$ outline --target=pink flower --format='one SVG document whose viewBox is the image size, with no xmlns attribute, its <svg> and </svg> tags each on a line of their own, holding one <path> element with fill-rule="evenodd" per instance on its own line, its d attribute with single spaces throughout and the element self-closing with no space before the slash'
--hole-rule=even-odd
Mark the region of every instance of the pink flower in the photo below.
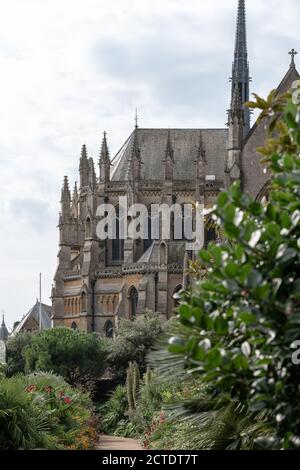
<svg viewBox="0 0 300 470">
<path fill-rule="evenodd" d="M 26 388 L 27 393 L 31 393 L 36 392 L 37 388 L 36 385 L 31 385 Z"/>
<path fill-rule="evenodd" d="M 64 403 L 68 405 L 71 405 L 72 401 L 70 398 L 70 397 L 65 396 L 67 397 L 63 397 Z"/>
</svg>

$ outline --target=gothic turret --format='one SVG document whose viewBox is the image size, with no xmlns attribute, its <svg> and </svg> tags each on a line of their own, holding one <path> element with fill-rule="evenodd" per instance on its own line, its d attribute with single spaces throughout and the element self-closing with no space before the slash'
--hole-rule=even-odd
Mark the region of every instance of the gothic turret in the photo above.
<svg viewBox="0 0 300 470">
<path fill-rule="evenodd" d="M 62 221 L 65 222 L 69 220 L 71 213 L 71 196 L 69 188 L 68 178 L 66 175 L 64 178 L 63 185 L 61 193 L 61 213 Z"/>
<path fill-rule="evenodd" d="M 94 189 L 96 184 L 96 176 L 94 164 L 93 158 L 89 158 L 88 160 L 89 166 L 89 177 L 88 179 L 89 185 L 91 189 Z"/>
<path fill-rule="evenodd" d="M 83 145 L 81 153 L 79 170 L 80 174 L 80 188 L 86 187 L 89 183 L 89 179 L 90 167 L 87 155 L 87 150 L 85 145 Z"/>
<path fill-rule="evenodd" d="M 103 182 L 109 182 L 110 180 L 110 166 L 111 168 L 110 156 L 107 142 L 106 133 L 107 132 L 104 132 L 103 137 L 100 155 L 99 161 L 100 175 L 100 181 Z"/>
<path fill-rule="evenodd" d="M 72 200 L 71 205 L 71 209 L 72 215 L 76 218 L 78 218 L 78 201 L 79 203 L 78 191 L 77 182 L 75 182 L 73 190 Z"/>
<path fill-rule="evenodd" d="M 7 341 L 9 334 L 8 330 L 6 326 L 4 317 L 4 313 L 3 312 L 2 319 L 2 323 L 0 329 L 0 340 L 5 341 Z"/>
<path fill-rule="evenodd" d="M 247 47 L 246 20 L 245 0 L 239 0 L 238 5 L 238 12 L 236 33 L 234 57 L 231 80 L 232 84 L 232 91 L 231 96 L 233 101 L 236 89 L 238 89 L 241 102 L 243 106 L 244 112 L 243 137 L 246 137 L 250 129 L 250 110 L 244 106 L 245 102 L 249 101 L 249 82 L 250 84 L 249 69 Z"/>
</svg>

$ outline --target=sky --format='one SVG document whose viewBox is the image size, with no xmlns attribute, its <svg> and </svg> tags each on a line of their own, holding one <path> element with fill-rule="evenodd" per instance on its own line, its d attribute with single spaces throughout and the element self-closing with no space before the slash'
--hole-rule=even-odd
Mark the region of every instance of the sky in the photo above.
<svg viewBox="0 0 300 470">
<path fill-rule="evenodd" d="M 97 162 L 103 131 L 107 131 L 111 155 L 116 153 L 133 129 L 135 109 L 138 109 L 140 127 L 214 127 L 224 127 L 229 102 L 231 66 L 233 55 L 237 0 L 104 0 L 0 0 L 0 222 L 0 309 L 5 311 L 6 323 L 10 327 L 29 310 L 37 299 L 39 271 L 43 274 L 43 301 L 49 304 L 58 248 L 58 220 L 60 192 L 64 175 L 68 175 L 72 186 L 77 178 L 81 144 L 87 144 L 89 153 Z M 293 47 L 299 51 L 298 62 L 300 69 L 299 0 L 247 0 L 248 48 L 253 91 L 266 95 L 269 90 L 277 86 L 291 63 L 287 52 Z"/>
</svg>

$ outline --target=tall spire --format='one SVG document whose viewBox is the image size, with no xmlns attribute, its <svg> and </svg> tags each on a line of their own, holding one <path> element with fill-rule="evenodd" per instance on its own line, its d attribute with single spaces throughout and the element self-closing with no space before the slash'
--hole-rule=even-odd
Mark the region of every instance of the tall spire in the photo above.
<svg viewBox="0 0 300 470">
<path fill-rule="evenodd" d="M 71 194 L 70 194 L 68 178 L 69 177 L 65 176 L 63 182 L 63 184 L 61 192 L 61 207 L 62 219 L 63 223 L 68 221 L 70 216 L 71 202 Z"/>
<path fill-rule="evenodd" d="M 107 142 L 107 135 L 106 131 L 104 131 L 100 154 L 99 162 L 100 174 L 100 181 L 103 182 L 108 182 L 110 179 L 110 166 L 111 168 L 110 155 L 109 150 Z"/>
<path fill-rule="evenodd" d="M 62 201 L 65 200 L 71 200 L 71 197 L 69 187 L 68 177 L 66 176 L 64 176 L 63 184 L 62 189 Z"/>
<path fill-rule="evenodd" d="M 100 161 L 104 162 L 105 161 L 110 161 L 110 157 L 109 152 L 107 141 L 107 134 L 104 130 L 103 137 L 100 154 Z"/>
<path fill-rule="evenodd" d="M 72 199 L 73 203 L 76 202 L 77 202 L 78 198 L 78 188 L 77 181 L 75 181 L 73 190 L 73 194 Z"/>
<path fill-rule="evenodd" d="M 249 82 L 250 84 L 249 69 L 247 47 L 246 18 L 245 0 L 238 0 L 238 9 L 236 33 L 234 57 L 232 72 L 232 99 L 234 95 L 236 87 L 239 91 L 239 94 L 242 104 L 249 101 Z M 247 135 L 250 129 L 250 111 L 248 108 L 244 108 L 244 127 L 243 131 L 244 137 Z"/>
<path fill-rule="evenodd" d="M 4 311 L 2 311 L 2 323 L 0 329 L 0 340 L 2 341 L 6 341 L 8 339 L 9 333 L 6 326 L 4 316 Z"/>
<path fill-rule="evenodd" d="M 80 161 L 79 169 L 80 175 L 80 188 L 82 188 L 88 186 L 89 176 L 89 169 L 90 171 L 88 158 L 86 145 L 83 145 L 82 147 Z"/>
</svg>

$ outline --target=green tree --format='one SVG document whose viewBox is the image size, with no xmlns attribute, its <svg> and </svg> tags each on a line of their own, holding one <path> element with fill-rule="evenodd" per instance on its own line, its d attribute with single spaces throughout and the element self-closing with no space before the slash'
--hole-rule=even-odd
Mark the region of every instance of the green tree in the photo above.
<svg viewBox="0 0 300 470">
<path fill-rule="evenodd" d="M 10 377 L 18 373 L 24 373 L 25 369 L 25 359 L 23 353 L 24 348 L 30 344 L 32 339 L 32 333 L 25 331 L 17 334 L 9 338 L 6 345 L 7 347 L 7 360 L 6 375 Z"/>
<path fill-rule="evenodd" d="M 90 334 L 65 328 L 60 327 L 52 329 L 45 330 L 38 334 L 33 336 L 32 340 L 29 346 L 24 349 L 24 355 L 26 362 L 26 372 L 32 372 L 38 370 L 52 372 L 65 378 L 68 383 L 74 386 L 82 386 L 92 389 L 95 383 L 101 376 L 105 370 L 107 353 L 106 342 L 101 339 L 99 335 L 95 334 Z"/>
<path fill-rule="evenodd" d="M 249 106 L 262 109 L 261 119 L 269 126 L 269 137 L 265 147 L 258 150 L 264 155 L 264 164 L 268 165 L 273 175 L 270 184 L 268 199 L 261 202 L 253 200 L 242 191 L 238 183 L 234 184 L 228 192 L 221 193 L 211 215 L 224 231 L 227 242 L 221 245 L 212 245 L 199 253 L 200 260 L 207 266 L 207 277 L 191 290 L 183 295 L 182 303 L 178 310 L 180 323 L 175 333 L 169 340 L 169 357 L 163 356 L 163 370 L 179 364 L 200 377 L 207 384 L 211 399 L 182 405 L 191 412 L 199 425 L 205 414 L 223 413 L 226 408 L 235 416 L 242 409 L 242 418 L 256 430 L 250 446 L 273 448 L 300 448 L 300 413 L 299 398 L 300 366 L 293 363 L 292 356 L 300 338 L 300 110 L 288 96 L 277 96 L 273 91 L 266 101 L 258 97 Z M 211 434 L 218 436 L 217 441 L 222 448 L 247 447 L 236 427 L 235 445 L 231 438 L 226 440 L 212 419 Z M 259 438 L 255 425 L 258 420 L 268 421 L 268 426 Z"/>
<path fill-rule="evenodd" d="M 108 358 L 108 365 L 116 381 L 123 384 L 125 382 L 128 364 L 130 362 L 136 362 L 142 374 L 146 371 L 146 357 L 149 351 L 163 330 L 163 323 L 159 316 L 147 311 L 144 315 L 138 316 L 135 320 L 131 321 L 126 319 L 121 319 L 115 340 L 109 342 L 110 346 L 110 352 Z"/>
</svg>

